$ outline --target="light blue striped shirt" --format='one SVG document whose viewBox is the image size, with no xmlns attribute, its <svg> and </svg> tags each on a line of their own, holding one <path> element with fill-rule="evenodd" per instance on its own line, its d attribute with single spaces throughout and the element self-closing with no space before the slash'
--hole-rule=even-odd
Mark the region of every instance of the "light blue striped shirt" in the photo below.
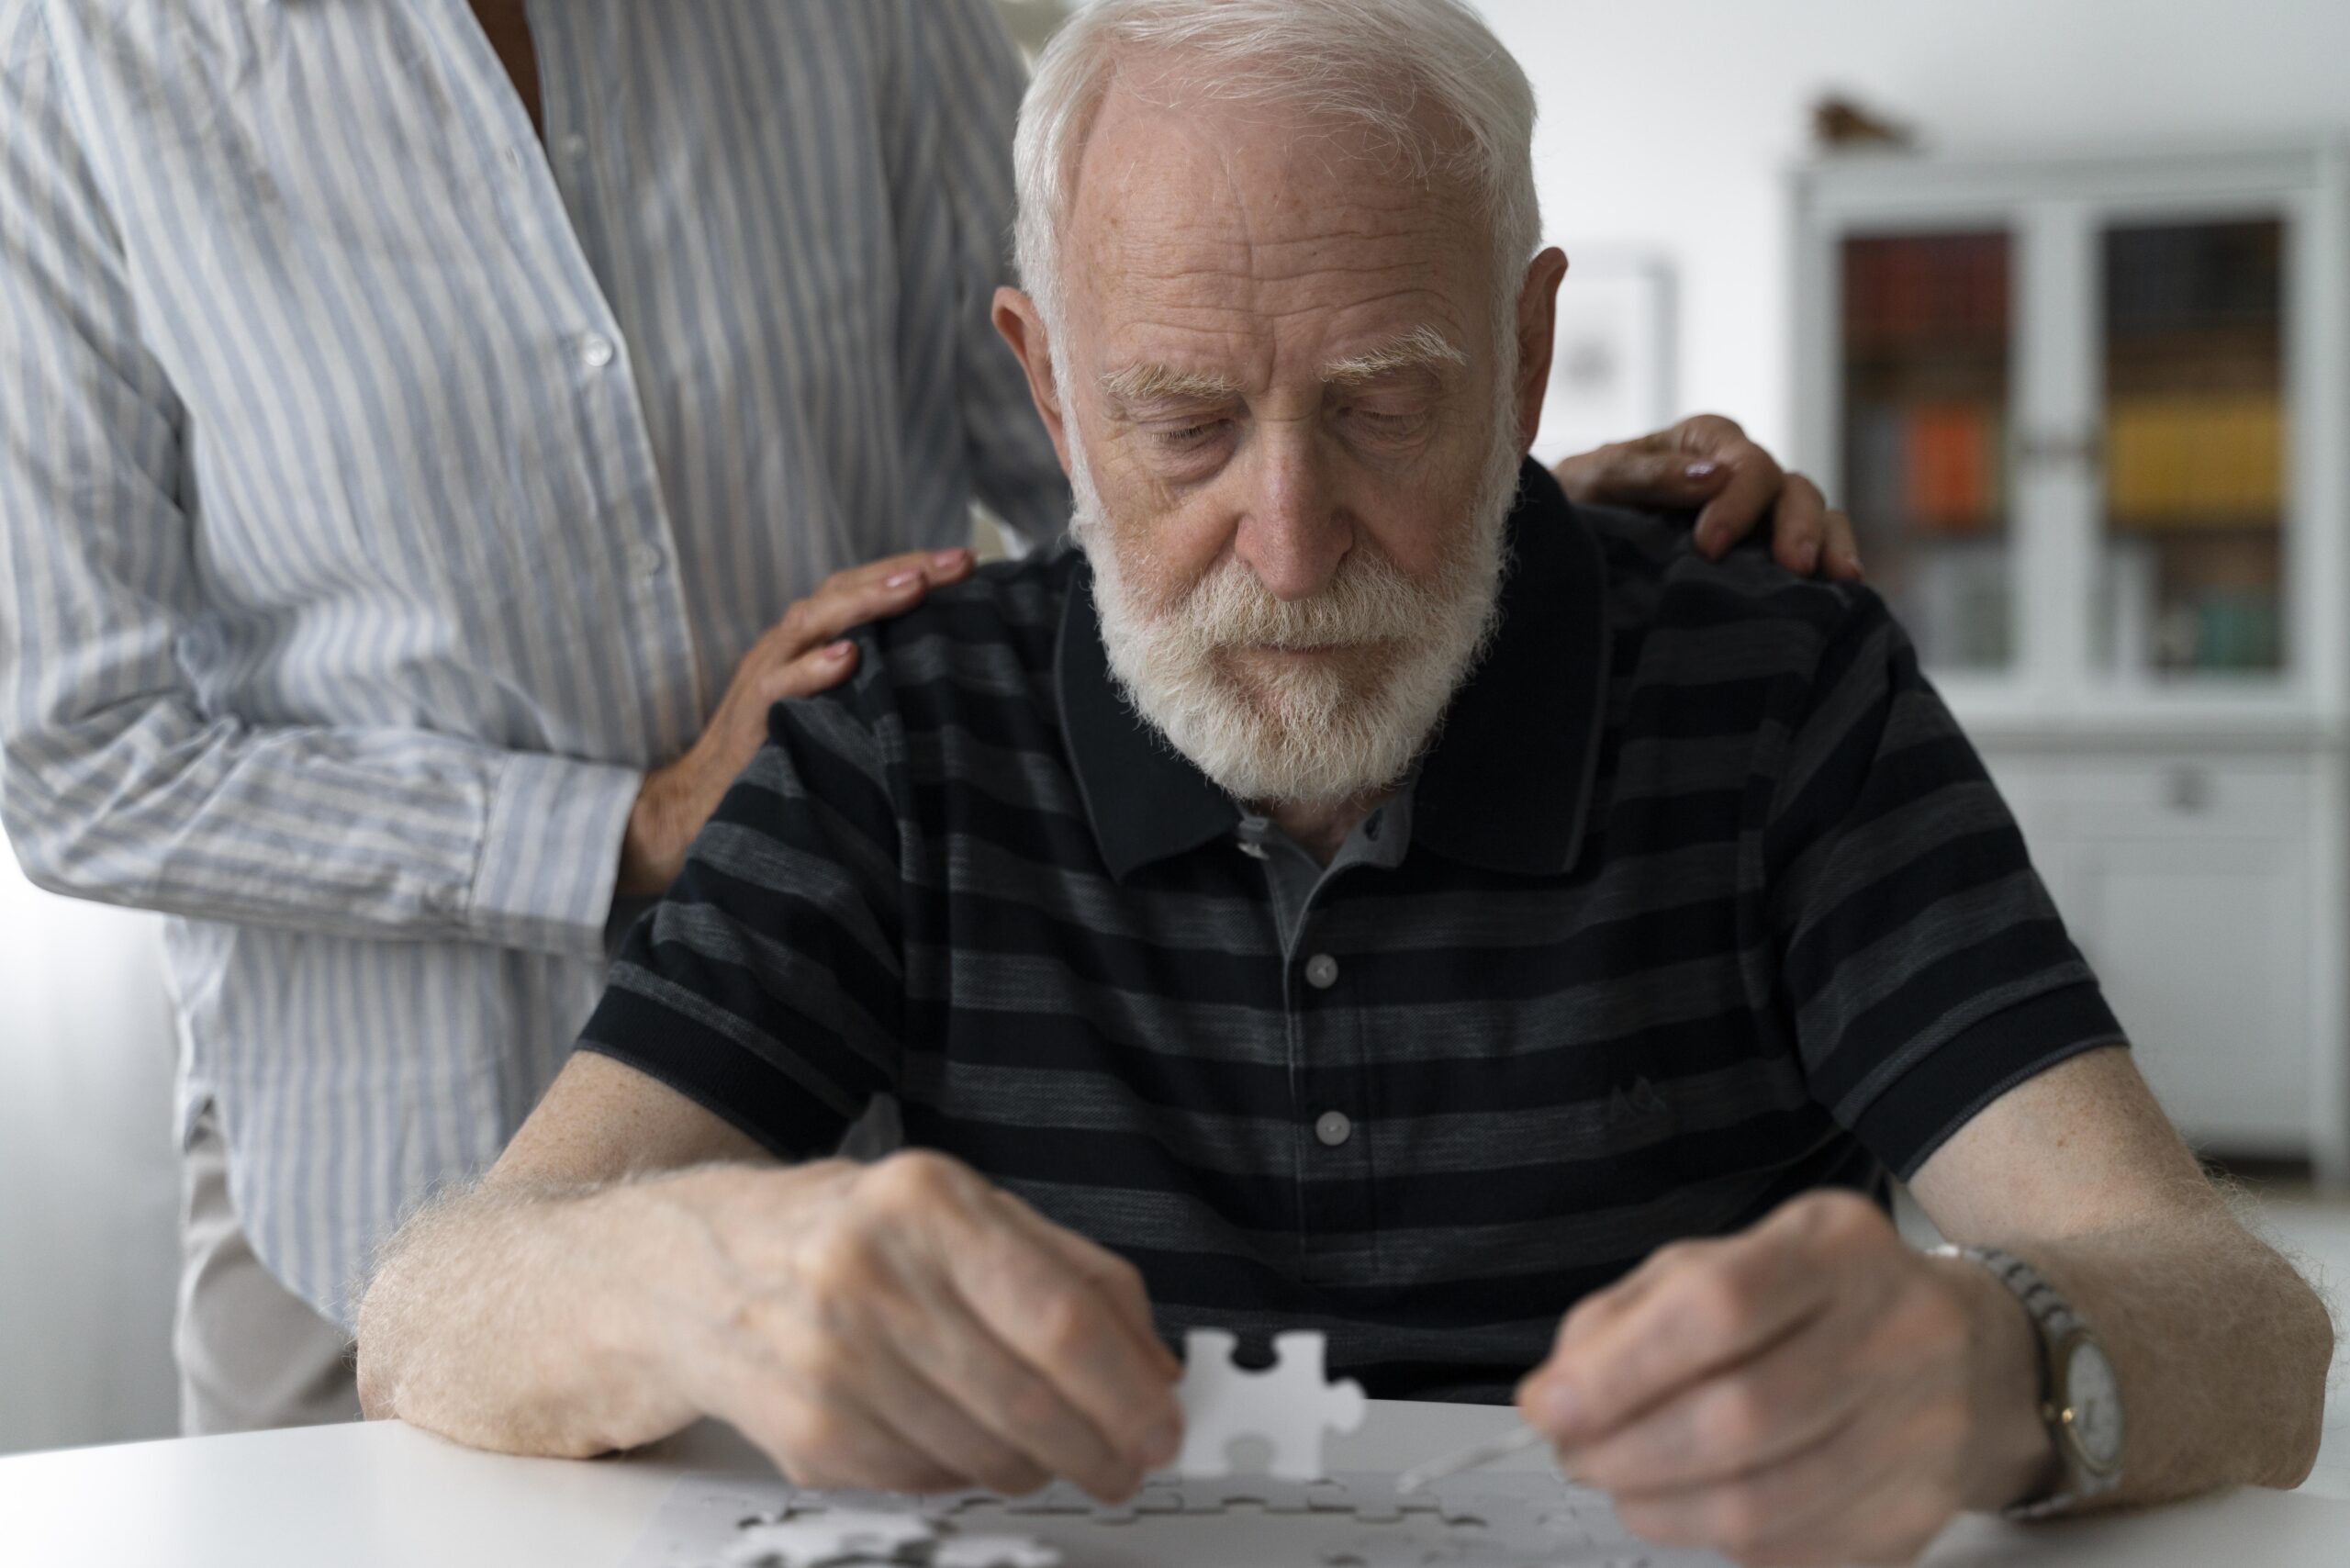
<svg viewBox="0 0 2350 1568">
<path fill-rule="evenodd" d="M 346 1322 L 366 1254 L 421 1194 L 490 1162 L 557 1069 L 599 991 L 622 828 L 643 773 L 692 742 L 752 641 L 829 571 L 888 551 L 963 543 L 975 494 L 1032 535 L 1063 526 L 1067 494 L 1013 359 L 987 326 L 990 293 L 1007 274 L 1011 134 L 1023 73 L 984 0 L 532 0 L 545 117 L 544 148 L 465 0 L 0 0 L 0 812 L 27 874 L 52 890 L 169 913 L 170 974 L 182 1020 L 182 1130 L 210 1098 L 231 1145 L 231 1194 L 263 1260 L 317 1307 Z"/>
</svg>

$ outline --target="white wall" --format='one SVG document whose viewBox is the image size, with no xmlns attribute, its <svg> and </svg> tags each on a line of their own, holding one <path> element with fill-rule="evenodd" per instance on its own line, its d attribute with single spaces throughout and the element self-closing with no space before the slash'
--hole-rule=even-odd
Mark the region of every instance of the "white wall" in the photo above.
<svg viewBox="0 0 2350 1568">
<path fill-rule="evenodd" d="M 1918 129 L 1930 148 L 1948 151 L 2133 146 L 2350 130 L 2350 4 L 2343 0 L 1474 0 L 1532 77 L 1541 102 L 1536 161 L 1550 236 L 1568 250 L 1660 252 L 1676 264 L 1681 306 L 1676 389 L 1683 410 L 1713 409 L 1736 416 L 1764 442 L 1785 452 L 1792 430 L 1785 169 L 1807 151 L 1809 104 L 1830 87 Z"/>
<path fill-rule="evenodd" d="M 168 1335 L 176 1260 L 176 1161 L 172 1140 L 171 1091 L 173 1039 L 162 977 L 158 918 L 53 897 L 30 889 L 0 843 L 0 1452 L 170 1435 L 177 1424 Z"/>
</svg>

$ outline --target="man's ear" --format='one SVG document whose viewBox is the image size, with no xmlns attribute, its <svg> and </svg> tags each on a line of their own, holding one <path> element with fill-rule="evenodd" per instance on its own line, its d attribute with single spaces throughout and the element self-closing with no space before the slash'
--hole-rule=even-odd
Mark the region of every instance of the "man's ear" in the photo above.
<svg viewBox="0 0 2350 1568">
<path fill-rule="evenodd" d="M 1033 401 L 1051 438 L 1065 473 L 1071 467 L 1066 423 L 1054 373 L 1049 335 L 1034 300 L 1020 289 L 1000 286 L 993 297 L 992 319 L 994 326 L 1024 365 Z"/>
<path fill-rule="evenodd" d="M 1518 354 L 1517 380 L 1515 393 L 1520 452 L 1529 451 L 1539 430 L 1552 361 L 1557 292 L 1569 266 L 1564 252 L 1552 246 L 1542 251 L 1529 263 L 1517 304 L 1516 318 Z"/>
</svg>

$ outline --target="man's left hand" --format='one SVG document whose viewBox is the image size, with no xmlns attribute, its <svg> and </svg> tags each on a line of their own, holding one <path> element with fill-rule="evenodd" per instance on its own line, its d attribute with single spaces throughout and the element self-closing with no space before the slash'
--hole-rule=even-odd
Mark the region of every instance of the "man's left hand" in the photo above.
<svg viewBox="0 0 2350 1568">
<path fill-rule="evenodd" d="M 1718 415 L 1695 415 L 1661 431 L 1565 458 L 1553 471 L 1571 501 L 1651 509 L 1697 509 L 1692 542 L 1707 556 L 1716 559 L 1759 527 L 1768 524 L 1774 556 L 1789 570 L 1835 580 L 1859 581 L 1862 569 L 1852 522 L 1842 510 L 1830 509 L 1819 487 L 1803 474 L 1786 471 L 1733 421 Z"/>
<path fill-rule="evenodd" d="M 1881 1210 L 1854 1193 L 1824 1191 L 1796 1198 L 1738 1237 L 1667 1246 L 1617 1284 L 1579 1303 L 1562 1323 L 1552 1356 L 1518 1389 L 1524 1418 L 1554 1441 L 1568 1476 L 1611 1493 L 1625 1526 L 1657 1543 L 1712 1548 L 1751 1564 L 1909 1562 L 1959 1510 L 2001 1508 L 2054 1483 L 2054 1452 L 2038 1414 L 2038 1347 L 2028 1315 L 1997 1278 L 1966 1259 L 1932 1259 L 1908 1247 Z"/>
</svg>

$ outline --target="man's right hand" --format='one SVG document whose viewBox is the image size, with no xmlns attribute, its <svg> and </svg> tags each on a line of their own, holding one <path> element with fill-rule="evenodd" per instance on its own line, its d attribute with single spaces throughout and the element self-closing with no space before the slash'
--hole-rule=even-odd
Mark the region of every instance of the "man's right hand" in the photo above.
<svg viewBox="0 0 2350 1568">
<path fill-rule="evenodd" d="M 867 1166 L 835 1159 L 781 1170 L 715 1165 L 640 1190 L 685 1205 L 700 1266 L 651 1282 L 659 1316 L 643 1342 L 662 1347 L 663 1378 L 684 1401 L 736 1427 L 800 1484 L 934 1491 L 976 1484 L 1015 1495 L 1064 1476 L 1101 1499 L 1125 1498 L 1181 1448 L 1180 1364 L 1156 1336 L 1141 1276 L 1123 1259 L 1054 1224 L 956 1160 L 929 1151 L 907 1151 Z"/>
<path fill-rule="evenodd" d="M 857 625 L 901 613 L 920 601 L 929 588 L 957 581 L 972 570 L 972 552 L 961 549 L 901 554 L 833 575 L 811 596 L 794 603 L 742 659 L 708 727 L 683 756 L 647 776 L 629 818 L 616 893 L 627 897 L 657 895 L 675 879 L 693 839 L 766 737 L 767 711 L 778 701 L 826 690 L 846 678 L 856 666 L 856 646 L 842 635 Z"/>
</svg>

